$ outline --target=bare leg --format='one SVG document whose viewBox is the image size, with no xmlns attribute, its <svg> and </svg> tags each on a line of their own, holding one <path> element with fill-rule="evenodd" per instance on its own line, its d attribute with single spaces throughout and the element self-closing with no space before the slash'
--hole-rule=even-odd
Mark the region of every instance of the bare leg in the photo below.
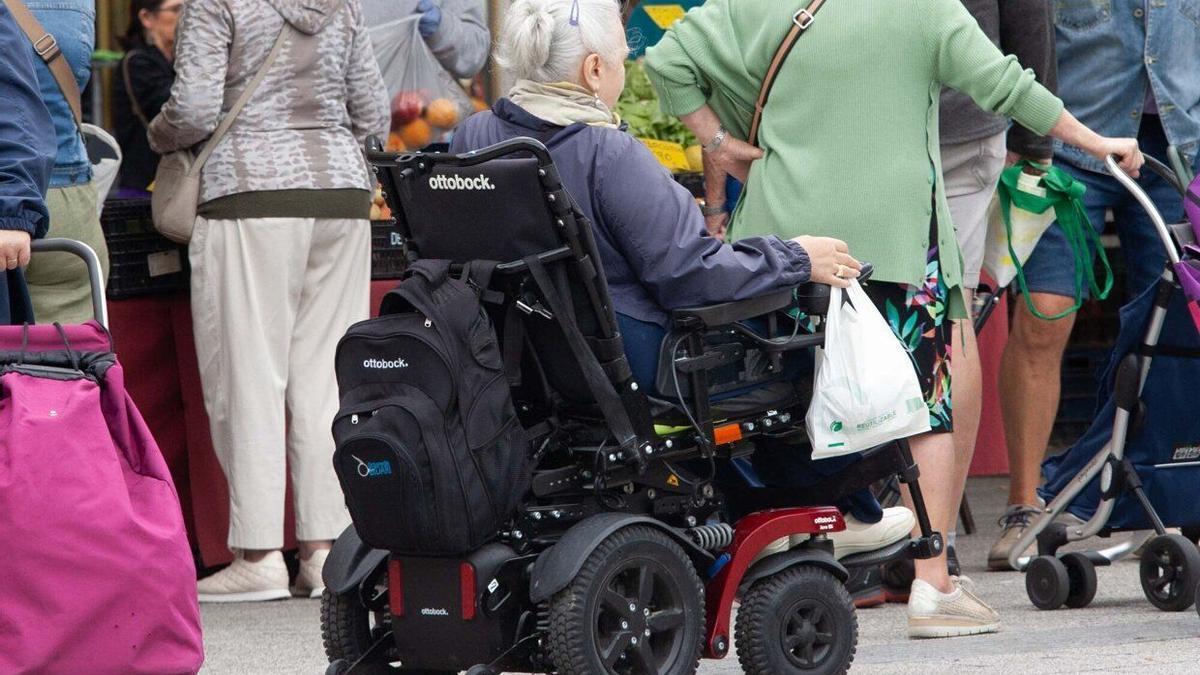
<svg viewBox="0 0 1200 675">
<path fill-rule="evenodd" d="M 960 506 L 975 448 L 981 413 L 981 393 L 982 383 L 980 358 L 973 323 L 969 320 L 956 320 L 951 349 L 951 382 L 955 447 L 955 469 L 953 483 L 957 488 L 954 509 L 956 515 Z M 972 306 L 974 290 L 966 290 L 964 294 L 968 307 Z M 955 515 L 948 530 L 954 530 L 957 519 Z"/>
<path fill-rule="evenodd" d="M 246 561 L 252 563 L 256 563 L 261 561 L 273 551 L 268 549 L 242 549 L 241 554 Z"/>
<path fill-rule="evenodd" d="M 958 504 L 962 492 L 961 485 L 955 487 L 954 480 L 957 470 L 955 456 L 955 442 L 953 433 L 929 433 L 909 439 L 913 455 L 920 470 L 920 485 L 924 501 L 934 530 L 944 534 L 955 524 Z M 915 561 L 916 578 L 923 580 L 942 592 L 949 593 L 954 589 L 948 574 L 945 551 L 934 559 Z M 906 504 L 912 509 L 911 499 L 906 488 L 904 495 Z"/>
<path fill-rule="evenodd" d="M 999 390 L 1010 468 L 1009 505 L 1034 504 L 1036 500 L 1036 489 L 1040 483 L 1040 465 L 1043 460 L 1059 405 L 1061 386 L 1060 376 L 1062 357 L 1074 323 L 1074 315 L 1053 322 L 1039 319 L 1031 314 L 1022 298 L 1018 298 L 1008 342 L 1002 359 L 999 383 Z M 1034 293 L 1030 297 L 1043 314 L 1056 315 L 1073 304 L 1070 298 L 1050 294 Z"/>
<path fill-rule="evenodd" d="M 299 551 L 299 557 L 303 560 L 308 560 L 317 550 L 327 550 L 332 549 L 333 541 L 327 540 L 322 541 L 298 541 Z"/>
</svg>

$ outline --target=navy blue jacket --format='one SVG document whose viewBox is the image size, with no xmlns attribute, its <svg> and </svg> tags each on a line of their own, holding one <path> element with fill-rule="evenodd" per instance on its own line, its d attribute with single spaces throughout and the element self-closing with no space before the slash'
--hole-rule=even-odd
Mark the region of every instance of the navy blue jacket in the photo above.
<svg viewBox="0 0 1200 675">
<path fill-rule="evenodd" d="M 644 145 L 622 130 L 577 124 L 562 128 L 535 117 L 507 99 L 500 99 L 492 110 L 473 115 L 456 130 L 450 150 L 459 154 L 522 136 L 536 138 L 547 146 L 566 188 L 592 224 L 616 313 L 665 326 L 668 310 L 750 298 L 809 281 L 809 257 L 800 245 L 773 237 L 751 237 L 726 245 L 708 235 L 699 209 L 691 194 L 677 183 Z"/>
<path fill-rule="evenodd" d="M 33 55 L 27 39 L 4 4 L 0 2 L 0 229 L 26 231 L 36 238 L 44 235 L 48 227 L 49 214 L 44 200 L 56 154 L 56 137 L 50 115 L 40 96 Z M 33 320 L 27 289 L 20 269 L 0 274 L 0 324 L 21 323 Z"/>
</svg>

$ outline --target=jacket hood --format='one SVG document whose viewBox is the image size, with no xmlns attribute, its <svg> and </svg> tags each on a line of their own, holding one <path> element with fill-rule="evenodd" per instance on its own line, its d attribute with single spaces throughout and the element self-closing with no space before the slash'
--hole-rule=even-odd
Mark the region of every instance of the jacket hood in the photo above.
<svg viewBox="0 0 1200 675">
<path fill-rule="evenodd" d="M 345 0 L 268 0 L 268 3 L 278 11 L 288 23 L 301 32 L 311 35 L 319 33 L 344 4 Z"/>
</svg>

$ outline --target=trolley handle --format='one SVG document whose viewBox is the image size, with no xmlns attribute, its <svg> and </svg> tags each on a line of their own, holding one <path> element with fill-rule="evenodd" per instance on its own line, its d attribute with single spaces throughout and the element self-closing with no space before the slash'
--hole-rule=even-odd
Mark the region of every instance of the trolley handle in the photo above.
<svg viewBox="0 0 1200 675">
<path fill-rule="evenodd" d="M 99 258 L 93 249 L 86 244 L 79 241 L 62 238 L 37 239 L 31 242 L 31 253 L 52 252 L 62 252 L 72 254 L 82 259 L 87 268 L 90 285 L 94 317 L 97 322 L 107 330 L 108 326 L 108 317 L 102 270 Z"/>
<path fill-rule="evenodd" d="M 1180 263 L 1180 255 L 1167 225 L 1161 214 L 1143 188 L 1119 166 L 1117 159 L 1114 155 L 1108 155 L 1104 161 L 1110 174 L 1130 192 L 1150 217 L 1167 253 L 1168 258 L 1172 264 Z"/>
</svg>

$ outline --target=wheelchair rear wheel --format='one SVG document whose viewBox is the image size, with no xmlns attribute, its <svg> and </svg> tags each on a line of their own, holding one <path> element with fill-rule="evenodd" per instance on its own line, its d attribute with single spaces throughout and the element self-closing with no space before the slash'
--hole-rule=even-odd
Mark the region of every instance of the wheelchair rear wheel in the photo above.
<svg viewBox="0 0 1200 675">
<path fill-rule="evenodd" d="M 739 610 L 735 635 L 739 661 L 748 675 L 781 675 L 804 674 L 833 675 L 847 672 L 858 648 L 858 620 L 850 594 L 835 576 L 815 566 L 792 567 L 759 581 L 746 592 Z"/>
<path fill-rule="evenodd" d="M 667 535 L 653 527 L 635 526 L 622 529 L 609 536 L 593 551 L 572 583 L 550 601 L 548 655 L 559 675 L 685 675 L 697 672 L 704 627 L 704 589 L 685 551 Z"/>
<path fill-rule="evenodd" d="M 848 671 L 856 652 L 858 632 L 857 619 L 852 601 L 844 586 L 828 571 L 810 566 L 795 566 L 756 582 L 743 597 L 736 621 L 735 641 L 742 670 L 749 675 L 785 675 L 800 674 L 839 675 Z"/>
</svg>

